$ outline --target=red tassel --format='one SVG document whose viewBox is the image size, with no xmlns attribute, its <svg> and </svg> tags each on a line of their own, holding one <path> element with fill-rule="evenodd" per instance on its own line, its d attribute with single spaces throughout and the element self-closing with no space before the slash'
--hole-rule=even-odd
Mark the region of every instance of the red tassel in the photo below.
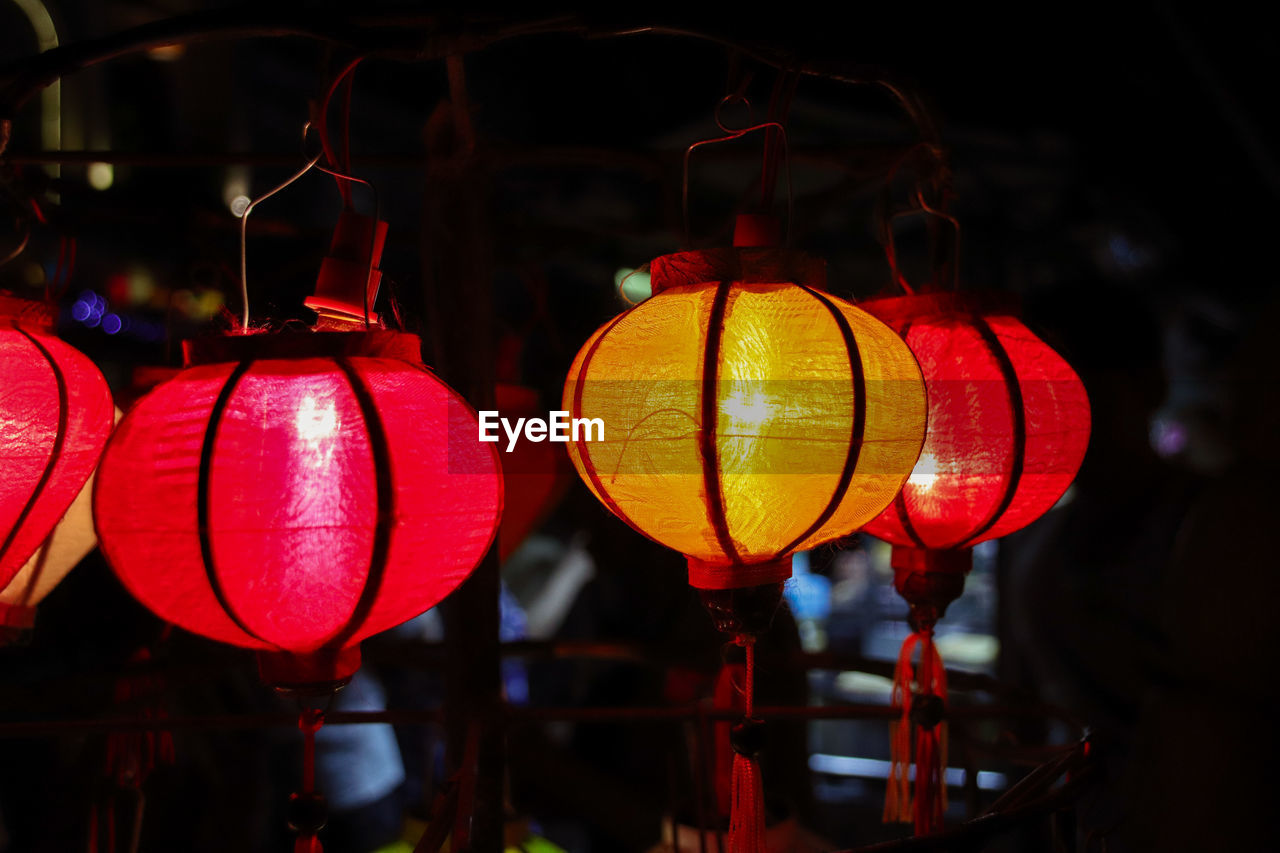
<svg viewBox="0 0 1280 853">
<path fill-rule="evenodd" d="M 762 779 L 753 744 L 741 742 L 752 740 L 751 731 L 759 732 L 760 721 L 754 719 L 753 709 L 754 675 L 754 637 L 739 636 L 737 642 L 744 646 L 746 659 L 744 692 L 745 714 L 743 720 L 735 729 L 740 738 L 734 745 L 735 749 L 732 773 L 732 798 L 728 839 L 728 853 L 767 853 L 765 843 L 765 814 Z"/>
<path fill-rule="evenodd" d="M 714 775 L 717 815 L 728 815 L 732 812 L 733 792 L 732 784 L 735 753 L 731 745 L 731 730 L 734 724 L 727 719 L 713 724 L 714 752 L 715 766 Z M 742 710 L 744 706 L 740 694 L 740 685 L 745 681 L 745 666 L 740 663 L 724 663 L 716 683 L 713 698 L 713 708 L 718 711 Z"/>
<path fill-rule="evenodd" d="M 941 830 L 947 803 L 946 788 L 944 775 L 947 755 L 946 722 L 940 717 L 945 711 L 947 692 L 944 666 L 933 642 L 933 630 L 927 630 L 922 633 L 922 648 L 918 695 L 913 701 L 919 701 L 925 697 L 936 698 L 934 705 L 939 718 L 933 725 L 918 725 L 916 736 L 916 793 L 914 807 L 914 828 L 917 835 L 929 834 Z"/>
<path fill-rule="evenodd" d="M 755 759 L 737 753 L 734 757 L 732 785 L 733 792 L 728 844 L 729 853 L 767 853 L 764 841 L 765 822 L 762 781 L 758 763 Z"/>
<path fill-rule="evenodd" d="M 891 762 L 883 822 L 912 822 L 917 835 L 929 834 L 942 828 L 947 799 L 944 773 L 948 750 L 946 722 L 940 718 L 931 725 L 917 725 L 912 712 L 917 711 L 916 717 L 932 714 L 938 716 L 945 711 L 947 693 L 945 668 L 933 642 L 933 630 L 927 629 L 913 634 L 904 641 L 896 667 L 891 701 L 902 709 L 900 718 L 890 724 Z M 913 732 L 916 770 L 914 799 L 909 792 L 908 769 L 912 756 Z M 913 678 L 912 660 L 917 645 L 922 650 L 918 677 Z"/>
<path fill-rule="evenodd" d="M 313 835 L 304 837 L 300 836 L 295 841 L 294 853 L 323 853 L 323 849 L 319 840 L 316 836 Z"/>
</svg>

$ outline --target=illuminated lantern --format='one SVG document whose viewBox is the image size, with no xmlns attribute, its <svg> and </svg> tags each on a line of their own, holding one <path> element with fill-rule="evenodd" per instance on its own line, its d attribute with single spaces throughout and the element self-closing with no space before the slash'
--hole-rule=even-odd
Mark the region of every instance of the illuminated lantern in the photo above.
<svg viewBox="0 0 1280 853">
<path fill-rule="evenodd" d="M 470 574 L 495 536 L 503 490 L 494 448 L 479 442 L 475 411 L 421 364 L 418 337 L 382 330 L 237 335 L 187 342 L 185 370 L 144 397 L 124 418 L 103 457 L 95 497 L 95 514 L 104 554 L 131 594 L 162 618 L 209 638 L 258 650 L 263 679 L 277 686 L 340 682 L 359 666 L 359 640 L 404 622 L 437 604 Z"/>
<path fill-rule="evenodd" d="M 53 335 L 54 319 L 51 309 L 40 303 L 0 295 L 0 370 L 4 371 L 0 396 L 0 590 L 0 635 L 11 636 L 31 626 L 35 605 L 93 546 L 65 548 L 67 537 L 42 549 L 94 470 L 112 428 L 114 408 L 106 382 L 90 359 Z"/>
<path fill-rule="evenodd" d="M 746 720 L 735 729 L 734 806 L 729 848 L 754 849 L 736 827 L 761 821 L 758 794 L 741 807 L 740 785 L 758 786 L 750 689 L 753 639 L 768 626 L 790 572 L 791 554 L 848 535 L 880 512 L 893 499 L 918 457 L 925 428 L 925 398 L 920 372 L 909 350 L 892 330 L 844 300 L 826 294 L 824 264 L 798 252 L 758 245 L 751 235 L 753 217 L 740 217 L 735 248 L 681 253 L 656 259 L 649 265 L 654 296 L 608 322 L 585 343 L 570 369 L 563 404 L 574 424 L 568 451 L 580 475 L 609 510 L 642 534 L 687 556 L 690 583 L 700 590 L 719 627 L 747 648 Z M 594 418 L 604 433 L 588 433 Z"/>
<path fill-rule="evenodd" d="M 881 515 L 864 527 L 866 532 L 891 543 L 896 588 L 909 603 L 913 630 L 900 655 L 895 691 L 904 708 L 895 733 L 895 762 L 886 809 L 886 820 L 913 820 L 919 833 L 938 829 L 945 806 L 945 787 L 941 775 L 945 762 L 945 672 L 932 641 L 934 626 L 950 602 L 961 594 L 975 544 L 1011 533 L 1034 521 L 1053 506 L 1072 482 L 1086 452 L 1091 416 L 1084 386 L 1068 364 L 1004 305 L 966 293 L 921 293 L 863 303 L 863 307 L 903 336 L 923 370 L 929 398 L 929 427 L 920 459 L 901 492 Z M 906 765 L 910 759 L 912 719 L 916 724 L 917 788 L 913 807 L 907 792 Z M 921 652 L 918 696 L 909 691 L 912 657 L 917 646 Z"/>
</svg>

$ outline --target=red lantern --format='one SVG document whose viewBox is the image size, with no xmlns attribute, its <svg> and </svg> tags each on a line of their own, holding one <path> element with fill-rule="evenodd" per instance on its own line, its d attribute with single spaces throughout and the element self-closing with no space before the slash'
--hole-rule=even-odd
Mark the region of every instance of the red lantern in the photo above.
<svg viewBox="0 0 1280 853">
<path fill-rule="evenodd" d="M 53 335 L 54 319 L 51 310 L 43 304 L 0 295 L 0 364 L 4 377 L 0 400 L 0 589 L 10 584 L 51 534 L 95 469 L 113 424 L 114 409 L 109 389 L 100 372 L 88 358 Z M 30 626 L 38 596 L 50 589 L 54 567 L 46 560 L 27 571 L 0 601 L 0 632 L 9 633 Z M 75 564 L 56 567 L 64 574 Z"/>
<path fill-rule="evenodd" d="M 932 642 L 933 627 L 951 601 L 961 594 L 975 544 L 1011 533 L 1035 520 L 1054 505 L 1075 477 L 1088 445 L 1090 414 L 1085 388 L 1067 363 L 1008 310 L 995 301 L 957 293 L 930 293 L 867 302 L 860 306 L 902 335 L 919 362 L 929 395 L 928 428 L 919 461 L 895 501 L 863 530 L 892 544 L 896 587 L 910 605 L 914 634 L 903 647 L 896 682 L 904 710 L 895 738 L 895 765 L 885 819 L 914 819 L 918 833 L 939 827 L 946 801 L 940 773 L 945 764 L 945 736 L 940 716 L 945 695 L 945 672 Z M 913 815 L 906 794 L 906 764 L 910 751 L 908 714 L 915 703 L 916 713 L 917 790 Z M 911 657 L 917 645 L 922 653 L 919 696 L 910 695 Z"/>
<path fill-rule="evenodd" d="M 348 676 L 359 666 L 359 640 L 402 623 L 437 604 L 469 575 L 495 536 L 503 490 L 495 450 L 479 442 L 475 411 L 421 364 L 418 337 L 389 331 L 239 335 L 187 343 L 187 368 L 142 399 L 125 418 L 105 452 L 95 496 L 96 517 L 104 554 L 130 592 L 159 616 L 206 637 L 259 650 L 264 680 L 280 685 L 332 682 Z"/>
</svg>

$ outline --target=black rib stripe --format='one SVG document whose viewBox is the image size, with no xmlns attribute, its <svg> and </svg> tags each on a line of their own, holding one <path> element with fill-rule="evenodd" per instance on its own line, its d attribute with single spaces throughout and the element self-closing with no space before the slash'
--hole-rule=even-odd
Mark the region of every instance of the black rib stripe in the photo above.
<svg viewBox="0 0 1280 853">
<path fill-rule="evenodd" d="M 915 546 L 922 549 L 928 547 L 925 543 L 912 523 L 907 509 L 905 503 L 905 499 L 901 489 L 894 498 L 894 506 L 899 520 L 903 527 L 906 534 Z"/>
<path fill-rule="evenodd" d="M 1013 420 L 1013 435 L 1014 445 L 1010 476 L 1000 502 L 984 523 L 967 537 L 952 547 L 959 548 L 967 547 L 993 527 L 1009 507 L 1016 493 L 1024 468 L 1026 441 L 1026 431 L 1024 403 L 1015 368 L 1007 352 L 992 329 L 982 317 L 974 316 L 975 326 L 997 362 L 1008 390 Z"/>
<path fill-rule="evenodd" d="M 847 318 L 824 294 L 801 284 L 802 289 L 811 295 L 827 309 L 840 330 L 846 349 L 850 367 L 853 405 L 851 434 L 841 475 L 825 508 L 808 528 L 777 553 L 776 558 L 780 558 L 793 550 L 817 531 L 832 517 L 845 497 L 858 463 L 862 444 L 865 436 L 866 416 L 866 386 L 864 369 L 857 343 Z"/>
<path fill-rule="evenodd" d="M 905 501 L 904 491 L 906 483 L 895 496 L 893 506 L 906 534 L 917 548 L 928 548 L 912 522 Z M 905 344 L 913 321 L 908 320 L 897 333 Z M 928 410 L 927 386 L 926 387 L 926 442 L 927 438 Z"/>
<path fill-rule="evenodd" d="M 210 483 L 212 462 L 219 425 L 230 398 L 240 381 L 253 364 L 252 360 L 244 360 L 237 364 L 220 390 L 211 410 L 202 444 L 198 470 L 197 490 L 197 529 L 203 566 L 213 594 L 225 613 L 240 630 L 263 643 L 276 646 L 249 628 L 232 606 L 220 581 L 214 560 L 210 535 Z"/>
<path fill-rule="evenodd" d="M 702 373 L 701 428 L 700 440 L 705 493 L 706 491 L 708 517 L 724 555 L 735 563 L 740 562 L 740 555 L 729 532 L 720 480 L 716 436 L 718 421 L 718 365 L 725 318 L 732 281 L 719 282 L 710 312 Z"/>
<path fill-rule="evenodd" d="M 368 436 L 374 465 L 376 490 L 376 522 L 370 564 L 362 591 L 350 618 L 326 645 L 335 649 L 342 648 L 366 621 L 376 600 L 384 579 L 388 561 L 391 536 L 395 520 L 395 496 L 389 444 L 384 425 L 371 392 L 362 377 L 358 374 L 349 358 L 343 357 L 335 360 L 347 379 L 360 407 Z"/>
<path fill-rule="evenodd" d="M 616 517 L 647 538 L 652 538 L 633 522 L 604 488 L 590 457 L 590 443 L 583 437 L 574 442 L 580 458 L 594 491 Z M 584 356 L 578 375 L 571 407 L 570 417 L 576 419 L 582 415 L 582 403 L 589 363 L 606 337 L 620 321 L 631 312 L 627 311 L 615 317 L 595 340 Z M 589 433 L 584 429 L 584 436 Z"/>
<path fill-rule="evenodd" d="M 47 362 L 54 375 L 58 397 L 58 412 L 57 429 L 47 462 L 39 480 L 0 548 L 0 558 L 4 557 L 12 546 L 19 532 L 51 478 L 65 443 L 69 412 L 69 396 L 64 374 L 51 354 L 38 340 L 20 327 L 17 331 L 25 337 L 37 349 Z"/>
</svg>

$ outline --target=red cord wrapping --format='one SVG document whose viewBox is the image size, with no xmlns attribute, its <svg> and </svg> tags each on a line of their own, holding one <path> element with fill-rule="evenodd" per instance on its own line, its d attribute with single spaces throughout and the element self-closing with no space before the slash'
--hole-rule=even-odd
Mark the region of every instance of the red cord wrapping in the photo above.
<svg viewBox="0 0 1280 853">
<path fill-rule="evenodd" d="M 316 733 L 323 724 L 323 712 L 313 709 L 306 709 L 300 713 L 298 726 L 304 733 L 303 767 L 302 774 L 302 794 L 312 794 L 315 789 L 315 747 Z M 294 853 L 323 853 L 323 848 L 317 836 L 309 831 L 302 831 L 295 840 Z"/>
<path fill-rule="evenodd" d="M 765 817 L 762 781 L 756 756 L 748 756 L 735 752 L 733 763 L 731 812 L 728 839 L 728 853 L 767 853 L 765 845 Z M 745 720 L 753 720 L 754 666 L 754 638 L 741 636 L 735 640 L 745 648 L 746 661 L 744 691 Z"/>
</svg>

